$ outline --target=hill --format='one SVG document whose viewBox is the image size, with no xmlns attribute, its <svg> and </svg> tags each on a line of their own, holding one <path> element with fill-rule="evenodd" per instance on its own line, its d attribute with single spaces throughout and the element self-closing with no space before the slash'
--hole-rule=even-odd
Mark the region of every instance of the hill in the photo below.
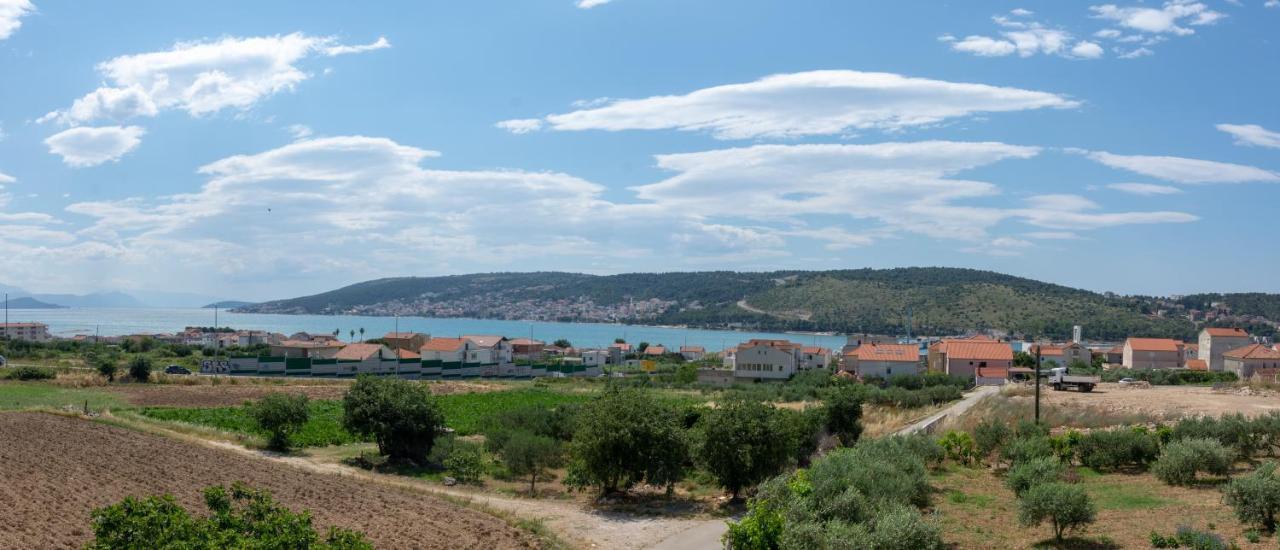
<svg viewBox="0 0 1280 550">
<path fill-rule="evenodd" d="M 602 276 L 557 272 L 474 274 L 453 276 L 388 278 L 359 283 L 325 293 L 240 307 L 235 311 L 261 313 L 399 315 L 535 320 L 678 324 L 701 327 L 904 334 L 907 330 L 909 311 L 914 334 L 951 334 L 990 329 L 1022 336 L 1068 337 L 1074 324 L 1083 325 L 1089 338 L 1118 339 L 1131 335 L 1193 338 L 1197 327 L 1187 319 L 1154 317 L 1153 298 L 1107 295 L 986 271 L 949 268 L 901 268 L 824 271 L 639 273 Z"/>
<path fill-rule="evenodd" d="M 12 298 L 8 300 L 8 307 L 11 309 L 57 309 L 66 308 L 66 306 L 48 303 L 29 297 L 21 297 L 17 298 Z"/>
<path fill-rule="evenodd" d="M 226 300 L 208 304 L 201 307 L 204 309 L 209 309 L 216 308 L 225 309 L 240 308 L 253 305 L 255 303 L 250 302 L 230 300 Z"/>
</svg>

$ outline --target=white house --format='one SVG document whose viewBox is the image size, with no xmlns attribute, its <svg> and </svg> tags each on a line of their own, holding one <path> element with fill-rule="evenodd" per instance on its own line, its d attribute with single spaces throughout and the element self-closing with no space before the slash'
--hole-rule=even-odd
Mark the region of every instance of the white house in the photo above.
<svg viewBox="0 0 1280 550">
<path fill-rule="evenodd" d="M 753 339 L 737 347 L 733 355 L 733 367 L 735 379 L 760 379 L 783 380 L 790 378 L 800 367 L 800 345 L 784 340 Z"/>
<path fill-rule="evenodd" d="M 1252 341 L 1248 333 L 1238 328 L 1230 328 L 1213 327 L 1203 329 L 1199 335 L 1198 358 L 1206 361 L 1210 371 L 1222 371 L 1225 367 L 1224 355 L 1229 351 L 1250 345 Z"/>
</svg>

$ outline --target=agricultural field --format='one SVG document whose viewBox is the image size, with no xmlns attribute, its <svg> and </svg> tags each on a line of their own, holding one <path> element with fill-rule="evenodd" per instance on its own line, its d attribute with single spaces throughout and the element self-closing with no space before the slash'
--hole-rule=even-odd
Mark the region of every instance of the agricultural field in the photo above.
<svg viewBox="0 0 1280 550">
<path fill-rule="evenodd" d="M 206 486 L 240 481 L 268 490 L 286 507 L 311 510 L 319 527 L 337 526 L 363 530 L 377 548 L 536 548 L 537 540 L 500 519 L 407 489 L 373 484 L 343 477 L 315 473 L 234 453 L 83 419 L 40 413 L 0 412 L 0 477 L 0 509 L 5 509 L 6 521 L 0 523 L 0 548 L 79 548 L 90 539 L 89 518 L 92 509 L 113 503 L 128 495 L 172 494 L 181 505 L 191 510 L 202 509 L 200 491 Z"/>
</svg>

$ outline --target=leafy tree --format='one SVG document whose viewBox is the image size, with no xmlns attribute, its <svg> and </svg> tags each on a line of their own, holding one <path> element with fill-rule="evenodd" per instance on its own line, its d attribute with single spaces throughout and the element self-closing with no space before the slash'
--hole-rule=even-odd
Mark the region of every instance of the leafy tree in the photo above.
<svg viewBox="0 0 1280 550">
<path fill-rule="evenodd" d="M 535 484 L 538 476 L 545 476 L 548 469 L 559 466 L 562 462 L 563 454 L 558 442 L 552 438 L 527 432 L 521 431 L 512 434 L 503 447 L 501 453 L 502 462 L 513 475 L 520 477 L 527 476 L 530 482 L 530 494 L 535 495 Z"/>
<path fill-rule="evenodd" d="M 448 475 L 463 483 L 476 483 L 481 480 L 487 469 L 486 458 L 483 449 L 479 444 L 463 440 L 451 436 L 437 440 L 428 458 L 432 462 L 440 464 Z"/>
<path fill-rule="evenodd" d="M 114 379 L 119 370 L 119 367 L 114 359 L 109 357 L 100 357 L 96 359 L 95 366 L 98 373 L 102 376 L 106 378 L 108 382 L 114 382 Z"/>
<path fill-rule="evenodd" d="M 1014 466 L 1006 473 L 1005 485 L 1018 496 L 1022 496 L 1031 488 L 1038 484 L 1059 481 L 1066 468 L 1055 458 L 1043 457 L 1030 460 Z"/>
<path fill-rule="evenodd" d="M 990 417 L 978 424 L 974 429 L 973 434 L 978 455 L 985 459 L 998 452 L 1007 444 L 1012 437 L 1012 429 L 1004 422 Z"/>
<path fill-rule="evenodd" d="M 1065 532 L 1096 521 L 1096 508 L 1082 487 L 1058 482 L 1035 485 L 1025 492 L 1019 503 L 1019 522 L 1025 526 L 1036 526 L 1048 520 L 1053 528 L 1055 539 L 1061 541 Z"/>
<path fill-rule="evenodd" d="M 626 343 L 625 339 L 621 338 L 615 338 L 614 343 L 617 344 L 621 344 Z"/>
<path fill-rule="evenodd" d="M 570 449 L 571 465 L 567 481 L 570 485 L 599 487 L 604 494 L 616 492 L 640 483 L 669 487 L 681 478 L 688 452 L 677 414 L 641 390 L 610 386 L 595 399 L 582 406 Z"/>
<path fill-rule="evenodd" d="M 787 439 L 786 427 L 778 412 L 768 404 L 733 398 L 705 414 L 700 424 L 701 439 L 696 452 L 699 463 L 737 500 L 742 489 L 779 473 L 787 464 L 792 455 L 791 449 L 782 443 Z"/>
<path fill-rule="evenodd" d="M 859 386 L 852 384 L 838 384 L 828 389 L 825 393 L 823 403 L 823 409 L 826 414 L 826 421 L 828 430 L 839 438 L 843 446 L 852 446 L 859 438 L 863 429 L 860 421 L 862 412 L 862 399 Z"/>
<path fill-rule="evenodd" d="M 1235 457 L 1234 452 L 1215 440 L 1204 438 L 1196 438 L 1170 442 L 1162 450 L 1159 457 L 1151 467 L 1152 473 L 1158 478 L 1171 485 L 1190 485 L 1195 481 L 1197 472 L 1204 472 L 1214 475 L 1224 475 L 1228 473 Z"/>
<path fill-rule="evenodd" d="M 139 354 L 134 356 L 129 365 L 129 374 L 134 381 L 146 383 L 150 380 L 152 365 L 150 359 L 146 355 Z"/>
<path fill-rule="evenodd" d="M 553 341 L 553 346 L 561 348 L 570 348 L 573 346 L 569 340 L 562 338 Z"/>
<path fill-rule="evenodd" d="M 260 428 L 269 434 L 268 446 L 272 449 L 282 451 L 289 449 L 291 435 L 300 431 L 309 419 L 308 399 L 306 395 L 282 393 L 276 392 L 266 396 L 250 409 L 251 415 Z"/>
<path fill-rule="evenodd" d="M 418 461 L 424 459 L 430 451 L 437 435 L 444 427 L 443 414 L 426 386 L 404 380 L 361 375 L 348 391 L 343 400 L 343 425 L 349 432 L 373 438 L 378 446 L 379 452 L 394 460 Z"/>
<path fill-rule="evenodd" d="M 232 487 L 229 494 L 223 486 L 212 486 L 204 490 L 204 499 L 210 513 L 207 517 L 193 517 L 169 495 L 139 499 L 131 496 L 118 503 L 94 510 L 92 514 L 93 541 L 85 547 L 91 550 L 174 548 L 209 550 L 228 548 L 282 548 L 348 550 L 372 550 L 372 545 L 358 532 L 332 527 L 323 539 L 314 529 L 310 512 L 296 513 L 276 504 L 269 493 L 249 488 L 237 482 Z"/>
<path fill-rule="evenodd" d="M 1251 474 L 1234 479 L 1224 487 L 1224 500 L 1235 512 L 1239 520 L 1245 524 L 1259 526 L 1269 532 L 1276 531 L 1276 517 L 1280 512 L 1280 477 L 1276 476 L 1277 463 L 1267 461 Z"/>
<path fill-rule="evenodd" d="M 962 464 L 968 464 L 974 460 L 977 456 L 976 446 L 972 437 L 966 432 L 955 430 L 947 432 L 939 441 L 939 445 L 943 448 L 947 458 Z"/>
<path fill-rule="evenodd" d="M 1033 355 L 1023 351 L 1015 351 L 1014 356 L 1013 363 L 1015 367 L 1034 368 L 1035 366 L 1035 359 Z"/>
<path fill-rule="evenodd" d="M 636 352 L 641 353 L 645 352 L 645 350 L 651 345 L 647 342 L 643 341 L 641 342 L 640 342 L 636 348 Z"/>
<path fill-rule="evenodd" d="M 697 382 L 697 365 L 693 363 L 686 363 L 680 365 L 677 369 L 674 378 L 675 382 L 679 384 L 692 384 Z"/>
</svg>

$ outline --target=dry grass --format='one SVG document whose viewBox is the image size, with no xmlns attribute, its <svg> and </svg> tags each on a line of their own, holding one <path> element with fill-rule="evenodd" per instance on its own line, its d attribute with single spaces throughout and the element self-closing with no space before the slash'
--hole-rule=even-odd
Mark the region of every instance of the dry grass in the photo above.
<svg viewBox="0 0 1280 550">
<path fill-rule="evenodd" d="M 1124 425 L 1145 425 L 1176 419 L 1175 415 L 1149 413 L 1144 411 L 1126 411 L 1091 405 L 1082 400 L 1051 402 L 1042 395 L 1040 415 L 1043 422 L 1050 426 L 1067 428 L 1090 429 Z M 1034 418 L 1034 396 L 1021 396 L 1022 390 L 1008 391 L 990 397 L 976 405 L 961 417 L 947 422 L 943 429 L 958 429 L 970 431 L 980 422 L 987 419 L 999 419 L 1011 424 Z"/>
</svg>

